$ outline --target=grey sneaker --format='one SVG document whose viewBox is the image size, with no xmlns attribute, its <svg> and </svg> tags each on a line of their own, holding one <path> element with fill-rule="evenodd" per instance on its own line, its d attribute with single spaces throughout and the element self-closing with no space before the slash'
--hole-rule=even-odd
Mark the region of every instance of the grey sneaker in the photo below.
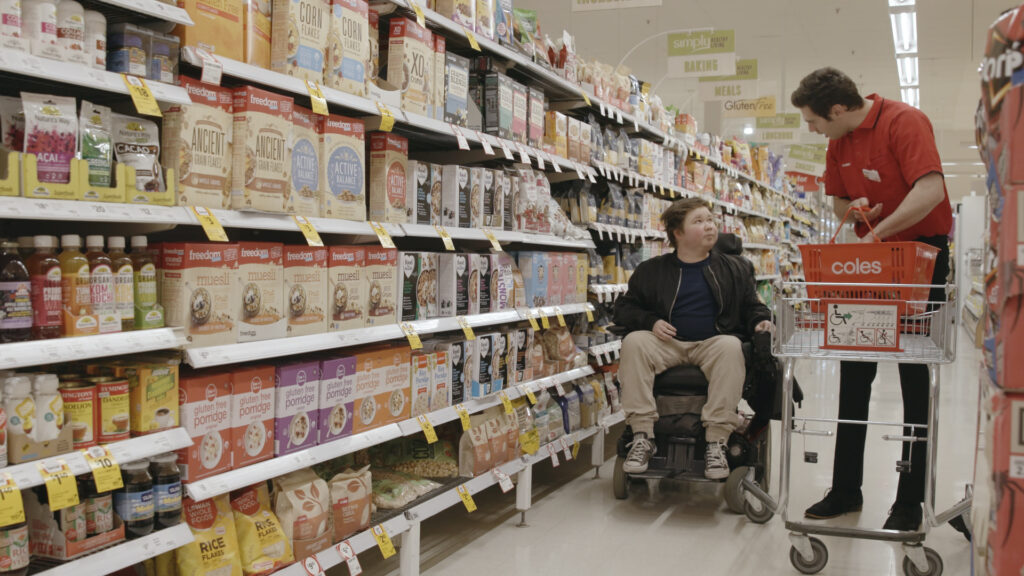
<svg viewBox="0 0 1024 576">
<path fill-rule="evenodd" d="M 730 473 L 728 462 L 726 458 L 725 452 L 727 448 L 725 441 L 707 442 L 705 454 L 705 478 L 713 480 L 721 480 L 727 478 Z"/>
<path fill-rule="evenodd" d="M 635 433 L 632 442 L 628 445 L 629 451 L 623 465 L 623 471 L 629 474 L 640 474 L 646 472 L 650 458 L 656 453 L 656 447 L 652 441 L 643 433 Z"/>
</svg>

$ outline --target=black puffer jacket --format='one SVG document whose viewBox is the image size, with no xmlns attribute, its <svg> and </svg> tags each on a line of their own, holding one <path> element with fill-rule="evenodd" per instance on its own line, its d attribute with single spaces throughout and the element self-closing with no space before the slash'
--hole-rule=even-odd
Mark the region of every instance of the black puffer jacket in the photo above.
<svg viewBox="0 0 1024 576">
<path fill-rule="evenodd" d="M 730 334 L 749 341 L 757 324 L 771 318 L 771 312 L 759 299 L 756 290 L 753 265 L 743 257 L 741 240 L 731 234 L 721 234 L 710 254 L 710 264 L 705 270 L 705 276 L 720 309 L 715 323 L 719 334 Z M 682 276 L 675 251 L 646 261 L 639 265 L 630 278 L 627 293 L 617 300 L 614 313 L 614 322 L 625 329 L 626 333 L 638 330 L 651 330 L 658 319 L 671 323 L 671 313 Z"/>
</svg>

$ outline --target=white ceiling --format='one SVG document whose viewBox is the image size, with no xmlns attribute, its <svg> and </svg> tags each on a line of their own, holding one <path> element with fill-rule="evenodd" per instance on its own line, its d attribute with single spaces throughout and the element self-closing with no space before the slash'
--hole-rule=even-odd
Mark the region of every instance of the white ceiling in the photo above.
<svg viewBox="0 0 1024 576">
<path fill-rule="evenodd" d="M 837 66 L 857 81 L 864 95 L 876 92 L 887 98 L 899 99 L 899 89 L 887 0 L 662 0 L 662 7 L 572 13 L 569 0 L 516 0 L 515 6 L 537 10 L 542 31 L 556 39 L 565 28 L 575 35 L 580 56 L 614 65 L 633 47 L 659 33 L 677 29 L 704 28 L 735 29 L 737 57 L 758 59 L 760 81 L 776 82 L 780 111 L 796 112 L 789 104 L 789 95 L 806 73 L 823 66 Z M 974 141 L 974 116 L 980 93 L 977 71 L 988 28 L 1001 12 L 1017 4 L 1006 0 L 917 0 L 922 110 L 931 118 L 945 168 L 951 200 L 974 191 L 984 193 L 983 167 L 972 164 L 980 161 L 976 150 L 965 147 Z M 655 85 L 665 104 L 673 104 L 703 120 L 703 104 L 696 99 L 697 80 L 665 78 L 667 41 L 662 35 L 637 48 L 624 64 L 640 77 Z M 722 132 L 735 133 L 748 121 L 722 125 Z M 808 142 L 824 142 L 823 138 L 805 133 Z"/>
</svg>

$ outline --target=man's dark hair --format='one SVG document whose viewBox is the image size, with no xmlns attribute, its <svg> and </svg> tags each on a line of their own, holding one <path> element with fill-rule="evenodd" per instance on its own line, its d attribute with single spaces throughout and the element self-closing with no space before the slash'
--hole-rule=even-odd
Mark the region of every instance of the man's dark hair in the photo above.
<svg viewBox="0 0 1024 576">
<path fill-rule="evenodd" d="M 826 67 L 814 71 L 802 79 L 798 88 L 791 94 L 791 102 L 794 107 L 800 108 L 809 107 L 812 112 L 818 116 L 830 120 L 832 106 L 837 104 L 845 106 L 850 110 L 856 110 L 864 107 L 864 100 L 860 95 L 854 81 L 841 71 L 830 67 Z"/>
<path fill-rule="evenodd" d="M 671 204 L 661 215 L 661 220 L 664 226 L 669 244 L 675 249 L 676 243 L 673 232 L 676 230 L 682 230 L 686 218 L 689 213 L 700 208 L 711 208 L 706 200 L 695 197 L 690 197 L 678 200 Z"/>
</svg>

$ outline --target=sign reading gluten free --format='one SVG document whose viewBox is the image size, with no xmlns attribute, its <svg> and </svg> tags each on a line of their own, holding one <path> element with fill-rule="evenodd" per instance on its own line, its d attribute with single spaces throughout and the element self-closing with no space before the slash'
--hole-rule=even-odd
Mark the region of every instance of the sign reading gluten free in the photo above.
<svg viewBox="0 0 1024 576">
<path fill-rule="evenodd" d="M 668 38 L 668 76 L 677 78 L 719 76 L 730 76 L 736 74 L 735 37 L 735 30 L 705 30 L 670 34 Z"/>
</svg>

